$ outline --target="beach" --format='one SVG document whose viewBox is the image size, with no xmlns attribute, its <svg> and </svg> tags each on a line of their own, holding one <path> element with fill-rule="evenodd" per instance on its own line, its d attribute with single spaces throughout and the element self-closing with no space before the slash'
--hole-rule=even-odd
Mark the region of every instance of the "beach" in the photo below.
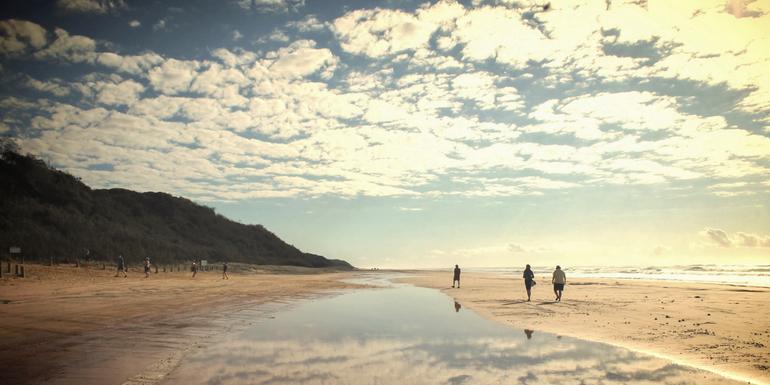
<svg viewBox="0 0 770 385">
<path fill-rule="evenodd" d="M 0 384 L 161 384 L 189 356 L 224 338 L 230 338 L 260 319 L 269 319 L 286 308 L 307 299 L 316 300 L 364 286 L 351 283 L 350 278 L 392 276 L 393 272 L 335 272 L 298 268 L 268 268 L 246 272 L 230 272 L 231 279 L 223 280 L 220 271 L 201 272 L 193 279 L 188 271 L 152 274 L 146 280 L 140 271 L 129 271 L 129 278 L 115 277 L 113 270 L 28 265 L 28 278 L 0 279 L 0 361 L 9 369 L 0 371 Z M 539 273 L 531 302 L 527 302 L 522 280 L 491 273 L 462 273 L 462 289 L 451 289 L 451 271 L 410 271 L 404 280 L 419 287 L 436 289 L 458 302 L 449 313 L 472 310 L 483 317 L 515 329 L 524 329 L 529 337 L 544 332 L 614 345 L 753 384 L 769 384 L 768 360 L 770 356 L 770 311 L 766 306 L 770 289 L 716 284 L 589 278 L 569 279 L 562 302 L 555 304 L 549 279 Z"/>
<path fill-rule="evenodd" d="M 589 278 L 571 279 L 567 270 L 568 281 L 561 302 L 555 303 L 550 277 L 539 273 L 536 278 L 537 284 L 532 290 L 532 302 L 527 302 L 523 279 L 507 277 L 492 273 L 463 273 L 460 290 L 451 288 L 452 271 L 417 271 L 405 281 L 418 286 L 439 289 L 462 305 L 490 319 L 518 328 L 546 332 L 606 343 L 668 359 L 677 363 L 710 371 L 735 379 L 758 384 L 770 384 L 770 294 L 770 289 L 766 288 L 719 284 Z"/>
<path fill-rule="evenodd" d="M 27 279 L 3 278 L 0 282 L 0 361 L 4 366 L 0 373 L 0 384 L 150 384 L 171 371 L 184 354 L 205 344 L 207 340 L 252 321 L 229 316 L 238 310 L 268 303 L 275 305 L 298 299 L 322 295 L 357 286 L 339 281 L 354 273 L 313 273 L 313 269 L 291 268 L 265 268 L 260 274 L 229 272 L 230 280 L 223 280 L 220 271 L 201 272 L 193 279 L 188 271 L 152 274 L 147 278 L 138 270 L 129 271 L 129 278 L 114 277 L 115 271 L 96 268 L 54 267 L 27 264 Z"/>
</svg>

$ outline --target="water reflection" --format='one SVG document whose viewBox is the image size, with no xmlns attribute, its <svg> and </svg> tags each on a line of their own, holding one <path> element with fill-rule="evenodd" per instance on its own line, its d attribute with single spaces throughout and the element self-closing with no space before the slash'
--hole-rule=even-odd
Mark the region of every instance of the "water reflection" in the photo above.
<svg viewBox="0 0 770 385">
<path fill-rule="evenodd" d="M 558 340 L 551 334 L 524 330 L 528 340 L 520 339 L 520 333 L 484 319 L 471 312 L 459 313 L 460 304 L 455 301 L 456 316 L 447 317 L 443 293 L 406 286 L 396 286 L 392 288 L 354 292 L 337 297 L 308 302 L 276 315 L 274 319 L 260 319 L 249 329 L 187 357 L 181 366 L 165 380 L 163 384 L 202 384 L 215 385 L 248 384 L 491 384 L 509 383 L 528 384 L 730 384 L 734 382 L 673 365 L 665 361 L 600 344 L 565 338 Z"/>
<path fill-rule="evenodd" d="M 456 312 L 460 312 L 459 311 L 461 308 L 462 307 L 460 303 L 456 301 L 454 301 L 454 308 Z"/>
<path fill-rule="evenodd" d="M 526 329 L 524 329 L 524 332 L 528 340 L 532 339 L 532 336 L 534 332 L 534 330 Z"/>
</svg>

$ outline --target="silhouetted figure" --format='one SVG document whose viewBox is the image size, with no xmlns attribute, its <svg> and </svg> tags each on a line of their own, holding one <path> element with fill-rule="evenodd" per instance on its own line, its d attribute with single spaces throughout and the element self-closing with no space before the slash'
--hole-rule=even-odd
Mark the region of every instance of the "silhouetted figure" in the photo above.
<svg viewBox="0 0 770 385">
<path fill-rule="evenodd" d="M 456 301 L 454 301 L 454 307 L 456 312 L 460 312 L 459 311 L 461 308 L 462 307 L 460 303 Z"/>
<path fill-rule="evenodd" d="M 532 337 L 534 330 L 526 329 L 524 329 L 524 333 L 525 333 L 528 340 L 530 340 Z"/>
<path fill-rule="evenodd" d="M 566 283 L 566 276 L 563 270 L 557 265 L 555 271 L 554 269 L 552 280 L 554 288 L 554 292 L 556 296 L 556 301 L 560 301 L 562 296 L 562 292 Z"/>
<path fill-rule="evenodd" d="M 525 286 L 528 298 L 528 301 L 531 301 L 531 289 L 535 284 L 534 277 L 535 277 L 533 272 L 529 264 L 527 264 L 523 273 L 524 283 L 525 281 Z"/>
<path fill-rule="evenodd" d="M 198 264 L 197 266 L 196 262 L 192 262 L 191 270 L 193 274 L 192 275 L 193 279 L 197 274 L 198 270 Z"/>
<path fill-rule="evenodd" d="M 227 274 L 228 266 L 227 262 L 224 262 L 223 265 L 223 279 L 229 279 L 228 275 Z"/>
<path fill-rule="evenodd" d="M 144 266 L 145 278 L 148 278 L 150 273 L 150 267 L 151 265 L 149 257 L 147 255 L 144 260 Z"/>
<path fill-rule="evenodd" d="M 455 281 L 457 284 L 457 288 L 460 288 L 460 277 L 461 271 L 458 265 L 455 265 L 453 277 L 452 289 L 453 288 L 455 287 Z"/>
<path fill-rule="evenodd" d="M 125 278 L 126 277 L 127 277 L 126 269 L 127 270 L 124 259 L 122 255 L 119 255 L 117 261 L 117 271 L 115 277 L 118 277 L 122 272 Z"/>
</svg>

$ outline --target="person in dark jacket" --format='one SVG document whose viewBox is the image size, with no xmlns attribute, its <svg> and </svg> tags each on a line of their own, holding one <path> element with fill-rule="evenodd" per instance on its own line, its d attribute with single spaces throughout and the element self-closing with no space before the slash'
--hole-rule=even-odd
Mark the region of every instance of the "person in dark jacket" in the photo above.
<svg viewBox="0 0 770 385">
<path fill-rule="evenodd" d="M 455 281 L 457 284 L 457 288 L 460 288 L 460 277 L 461 271 L 458 265 L 455 265 L 453 277 L 453 281 L 452 288 L 456 287 L 455 286 Z"/>
<path fill-rule="evenodd" d="M 123 277 L 127 277 L 127 272 L 126 274 L 127 268 L 125 262 L 125 261 L 122 255 L 118 255 L 117 266 L 117 271 L 115 277 L 118 277 L 120 273 L 123 273 Z"/>
<path fill-rule="evenodd" d="M 531 301 L 531 291 L 532 285 L 533 287 L 535 283 L 534 278 L 535 277 L 533 272 L 529 264 L 527 264 L 523 273 L 523 276 L 526 290 L 528 298 L 527 302 Z"/>
</svg>

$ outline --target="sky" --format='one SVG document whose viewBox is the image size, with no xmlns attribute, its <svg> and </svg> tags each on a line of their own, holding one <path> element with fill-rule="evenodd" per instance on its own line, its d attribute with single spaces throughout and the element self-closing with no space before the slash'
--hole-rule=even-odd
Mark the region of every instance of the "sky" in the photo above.
<svg viewBox="0 0 770 385">
<path fill-rule="evenodd" d="M 4 1 L 0 18 L 0 136 L 13 138 L 21 148 L 78 177 L 92 187 L 165 192 L 201 203 L 236 221 L 263 225 L 302 250 L 348 261 L 358 267 L 410 267 L 560 265 L 770 264 L 770 0 L 625 1 L 463 1 L 163 0 L 61 0 L 53 1 Z"/>
</svg>

